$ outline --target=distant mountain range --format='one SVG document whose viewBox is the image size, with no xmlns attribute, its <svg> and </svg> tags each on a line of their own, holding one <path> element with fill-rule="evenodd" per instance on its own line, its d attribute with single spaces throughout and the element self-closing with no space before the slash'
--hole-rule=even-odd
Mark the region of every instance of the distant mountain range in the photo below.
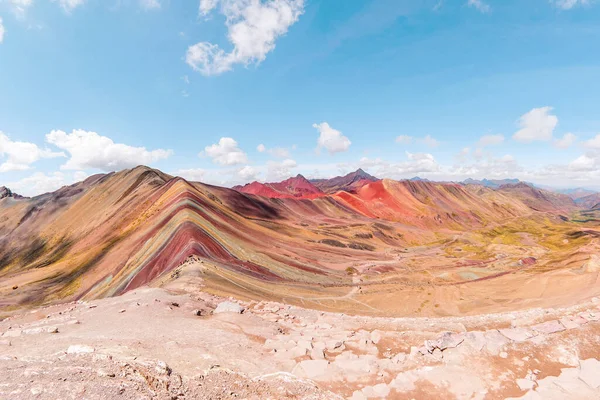
<svg viewBox="0 0 600 400">
<path fill-rule="evenodd" d="M 366 185 L 380 181 L 380 179 L 362 170 L 362 168 L 343 176 L 339 176 L 329 179 L 306 179 L 303 175 L 298 175 L 280 182 L 266 183 L 255 182 L 242 186 L 237 186 L 232 189 L 245 193 L 274 198 L 301 198 L 312 199 L 342 192 L 355 194 Z M 505 192 L 511 192 L 513 196 L 522 197 L 526 199 L 532 198 L 545 201 L 547 204 L 543 206 L 537 205 L 528 200 L 524 202 L 535 209 L 545 209 L 564 206 L 573 207 L 578 206 L 586 208 L 600 207 L 600 194 L 590 190 L 581 188 L 571 189 L 556 189 L 519 180 L 515 178 L 509 179 L 484 179 L 478 180 L 470 178 L 458 183 L 462 185 L 475 185 Z M 419 182 L 452 185 L 452 182 L 435 182 L 417 176 L 403 181 L 410 182 Z M 524 192 L 528 193 L 523 197 Z"/>
<path fill-rule="evenodd" d="M 523 182 L 518 179 L 513 179 L 491 180 L 486 179 L 478 180 L 469 178 L 461 182 L 461 183 L 465 184 L 469 184 L 480 185 L 491 188 L 496 189 L 503 185 L 512 184 L 517 184 Z M 533 184 L 527 183 L 528 185 L 533 186 Z"/>
<path fill-rule="evenodd" d="M 325 193 L 334 193 L 341 190 L 343 191 L 352 192 L 367 183 L 377 181 L 380 179 L 371 175 L 359 168 L 359 169 L 344 176 L 340 176 L 329 179 L 313 179 L 309 181 Z"/>
</svg>

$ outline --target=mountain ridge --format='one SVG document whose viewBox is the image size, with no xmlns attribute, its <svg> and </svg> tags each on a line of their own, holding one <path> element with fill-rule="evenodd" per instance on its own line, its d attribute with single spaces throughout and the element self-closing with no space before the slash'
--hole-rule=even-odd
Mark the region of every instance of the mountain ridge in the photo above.
<svg viewBox="0 0 600 400">
<path fill-rule="evenodd" d="M 332 265 L 351 265 L 358 257 L 368 259 L 374 251 L 389 249 L 404 250 L 406 246 L 438 240 L 438 235 L 452 235 L 501 223 L 510 219 L 540 215 L 559 215 L 574 208 L 541 191 L 528 187 L 510 186 L 497 190 L 474 185 L 388 179 L 364 182 L 353 191 L 339 191 L 333 194 L 319 193 L 313 199 L 292 194 L 314 186 L 301 175 L 267 187 L 274 191 L 287 191 L 290 195 L 273 198 L 185 180 L 151 168 L 141 166 L 129 170 L 91 176 L 85 180 L 46 194 L 13 202 L 0 201 L 0 291 L 6 295 L 0 302 L 0 308 L 51 303 L 56 301 L 99 298 L 117 295 L 164 278 L 191 256 L 204 260 L 230 279 L 255 282 L 308 285 L 312 287 L 347 284 L 350 278 L 343 268 L 333 268 Z M 226 281 L 215 275 L 206 281 L 216 291 L 221 291 Z M 12 290 L 13 286 L 27 290 Z"/>
</svg>

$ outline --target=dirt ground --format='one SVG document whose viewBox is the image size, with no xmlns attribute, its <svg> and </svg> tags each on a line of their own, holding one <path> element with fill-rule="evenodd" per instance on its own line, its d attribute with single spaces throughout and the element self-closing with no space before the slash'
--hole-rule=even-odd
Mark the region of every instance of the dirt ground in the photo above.
<svg viewBox="0 0 600 400">
<path fill-rule="evenodd" d="M 413 317 L 399 318 L 360 316 L 321 311 L 275 302 L 242 301 L 214 296 L 199 289 L 196 275 L 182 271 L 182 279 L 166 288 L 141 288 L 119 297 L 87 302 L 83 301 L 18 312 L 0 322 L 0 398 L 23 399 L 144 399 L 397 399 L 596 399 L 600 398 L 600 300 L 595 298 L 567 308 L 538 308 L 514 312 L 456 317 Z"/>
</svg>

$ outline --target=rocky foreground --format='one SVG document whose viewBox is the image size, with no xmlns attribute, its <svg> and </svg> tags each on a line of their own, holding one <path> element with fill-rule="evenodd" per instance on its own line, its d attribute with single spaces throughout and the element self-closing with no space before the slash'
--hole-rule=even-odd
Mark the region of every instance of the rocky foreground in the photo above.
<svg viewBox="0 0 600 400">
<path fill-rule="evenodd" d="M 506 399 L 599 399 L 600 392 L 600 303 L 598 299 L 570 309 L 552 309 L 459 318 L 373 318 L 321 312 L 270 302 L 243 302 L 215 297 L 205 293 L 175 294 L 156 288 L 142 288 L 111 299 L 64 304 L 16 314 L 0 322 L 0 398 L 13 399 L 327 399 Z"/>
</svg>

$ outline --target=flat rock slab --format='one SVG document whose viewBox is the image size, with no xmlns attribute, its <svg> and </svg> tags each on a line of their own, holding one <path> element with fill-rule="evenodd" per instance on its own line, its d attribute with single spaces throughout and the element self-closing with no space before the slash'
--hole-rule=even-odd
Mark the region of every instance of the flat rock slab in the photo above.
<svg viewBox="0 0 600 400">
<path fill-rule="evenodd" d="M 497 330 L 492 330 L 484 333 L 485 340 L 486 342 L 485 347 L 486 345 L 487 350 L 493 354 L 498 354 L 503 347 L 511 341 L 507 337 L 502 334 Z"/>
<path fill-rule="evenodd" d="M 579 314 L 581 317 L 588 321 L 600 321 L 600 312 L 596 313 L 597 312 L 584 312 Z"/>
<path fill-rule="evenodd" d="M 580 369 L 579 378 L 583 381 L 589 386 L 594 389 L 600 388 L 600 361 L 593 359 L 582 360 L 580 363 Z"/>
<path fill-rule="evenodd" d="M 536 384 L 534 381 L 527 379 L 517 379 L 516 382 L 520 389 L 524 391 L 526 391 L 530 390 L 534 388 Z"/>
<path fill-rule="evenodd" d="M 21 336 L 21 330 L 8 330 L 1 335 L 4 337 L 17 337 Z"/>
<path fill-rule="evenodd" d="M 390 392 L 390 389 L 387 384 L 383 383 L 382 383 L 372 386 L 368 386 L 362 389 L 363 394 L 368 398 L 387 398 Z"/>
<path fill-rule="evenodd" d="M 305 360 L 298 363 L 291 373 L 301 378 L 315 379 L 325 375 L 329 364 L 328 360 Z"/>
<path fill-rule="evenodd" d="M 499 332 L 507 338 L 513 341 L 518 342 L 522 342 L 536 336 L 533 332 L 527 329 L 517 327 L 519 328 L 514 328 L 500 329 Z"/>
<path fill-rule="evenodd" d="M 548 334 L 559 332 L 566 330 L 565 326 L 561 324 L 558 320 L 551 320 L 553 321 L 548 321 L 543 323 L 532 326 L 532 329 L 537 332 Z"/>
<path fill-rule="evenodd" d="M 564 317 L 560 319 L 561 324 L 568 330 L 578 328 L 582 325 L 587 324 L 588 320 L 585 319 L 580 316 L 567 316 L 569 317 Z"/>
<path fill-rule="evenodd" d="M 221 302 L 216 308 L 213 313 L 215 314 L 222 313 L 235 313 L 239 314 L 243 313 L 244 309 L 243 307 L 236 303 L 232 302 Z"/>
</svg>

